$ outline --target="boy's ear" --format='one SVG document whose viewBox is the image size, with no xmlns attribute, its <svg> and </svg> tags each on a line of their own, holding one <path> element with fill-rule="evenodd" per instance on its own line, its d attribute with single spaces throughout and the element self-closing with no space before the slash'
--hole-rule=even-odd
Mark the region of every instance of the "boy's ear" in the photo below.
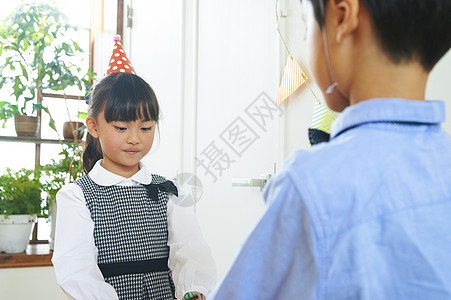
<svg viewBox="0 0 451 300">
<path fill-rule="evenodd" d="M 88 131 L 94 138 L 98 138 L 99 137 L 97 127 L 96 121 L 90 114 L 86 119 L 86 124 Z"/>
<path fill-rule="evenodd" d="M 359 24 L 359 18 L 360 0 L 332 0 L 334 12 L 336 30 L 335 37 L 337 42 L 340 43 L 347 36 L 356 30 Z"/>
</svg>

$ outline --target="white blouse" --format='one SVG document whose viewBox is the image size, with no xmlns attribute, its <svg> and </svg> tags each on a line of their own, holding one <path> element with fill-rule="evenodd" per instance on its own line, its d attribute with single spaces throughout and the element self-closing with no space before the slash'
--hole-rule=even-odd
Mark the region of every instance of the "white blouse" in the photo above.
<svg viewBox="0 0 451 300">
<path fill-rule="evenodd" d="M 67 294 L 78 300 L 85 299 L 119 299 L 113 287 L 105 281 L 97 265 L 98 251 L 94 243 L 93 231 L 94 225 L 81 188 L 76 183 L 71 183 L 62 188 L 57 195 L 57 212 L 54 251 L 52 261 L 54 266 L 57 282 Z M 197 291 L 208 297 L 216 282 L 216 266 L 210 249 L 203 238 L 199 224 L 191 208 L 177 205 L 177 197 L 171 194 L 167 206 L 168 228 L 168 244 L 170 248 L 168 265 L 171 270 L 176 290 L 176 298 L 182 298 L 185 293 L 191 291 Z M 89 174 L 92 180 L 97 184 L 104 186 L 118 185 L 125 186 L 144 184 L 150 184 L 152 176 L 144 164 L 140 164 L 140 170 L 130 178 L 125 178 L 108 171 L 101 166 L 99 160 Z M 177 185 L 179 192 L 179 197 L 183 197 L 181 189 Z"/>
</svg>

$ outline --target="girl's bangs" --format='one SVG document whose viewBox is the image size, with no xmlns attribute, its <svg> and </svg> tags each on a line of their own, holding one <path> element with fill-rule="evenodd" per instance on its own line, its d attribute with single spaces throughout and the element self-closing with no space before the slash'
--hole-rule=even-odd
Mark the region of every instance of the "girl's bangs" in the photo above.
<svg viewBox="0 0 451 300">
<path fill-rule="evenodd" d="M 105 120 L 108 122 L 117 121 L 128 122 L 132 122 L 138 120 L 151 121 L 157 121 L 158 117 L 154 107 L 152 104 L 152 100 L 150 99 L 138 101 L 134 99 L 126 99 L 114 97 L 116 99 L 109 99 L 106 103 L 105 111 L 104 112 Z"/>
<path fill-rule="evenodd" d="M 158 103 L 152 89 L 141 79 L 137 76 L 121 76 L 121 80 L 117 80 L 109 94 L 108 93 L 104 113 L 106 122 L 117 121 L 130 122 L 132 121 L 141 120 L 150 121 L 148 120 L 158 121 L 159 111 Z"/>
</svg>

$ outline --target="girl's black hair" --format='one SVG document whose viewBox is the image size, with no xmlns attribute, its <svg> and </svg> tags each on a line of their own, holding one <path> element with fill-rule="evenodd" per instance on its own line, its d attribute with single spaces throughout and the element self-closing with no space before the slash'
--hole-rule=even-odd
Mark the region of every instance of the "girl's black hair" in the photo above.
<svg viewBox="0 0 451 300">
<path fill-rule="evenodd" d="M 106 122 L 119 121 L 128 122 L 135 121 L 139 119 L 147 120 L 159 121 L 159 105 L 155 93 L 148 83 L 138 76 L 130 73 L 111 73 L 98 82 L 91 93 L 89 101 L 89 115 L 96 119 L 103 110 Z M 99 159 L 103 158 L 102 151 L 99 140 L 95 138 L 88 132 L 83 153 L 83 168 L 87 174 Z"/>
<path fill-rule="evenodd" d="M 375 31 L 380 41 L 382 47 L 393 62 L 397 63 L 414 60 L 418 60 L 426 71 L 430 71 L 433 67 L 440 59 L 451 47 L 451 0 L 359 0 L 365 7 L 372 19 Z M 321 28 L 324 26 L 324 12 L 321 8 L 325 8 L 329 0 L 300 0 L 303 1 L 311 1 L 313 7 L 315 18 Z"/>
</svg>

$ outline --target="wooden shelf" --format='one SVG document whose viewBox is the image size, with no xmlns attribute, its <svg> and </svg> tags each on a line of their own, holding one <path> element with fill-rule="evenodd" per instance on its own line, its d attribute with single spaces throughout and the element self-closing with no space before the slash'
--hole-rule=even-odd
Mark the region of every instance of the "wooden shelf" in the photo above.
<svg viewBox="0 0 451 300">
<path fill-rule="evenodd" d="M 20 253 L 0 253 L 0 268 L 12 268 L 29 267 L 33 267 L 52 266 L 51 260 L 53 252 L 49 250 L 49 244 L 40 244 L 38 245 L 28 245 L 26 252 Z"/>
<path fill-rule="evenodd" d="M 13 142 L 22 142 L 26 143 L 43 144 L 59 144 L 61 140 L 53 139 L 44 139 L 32 137 L 27 137 L 7 136 L 0 136 L 0 141 Z M 75 141 L 73 140 L 62 140 L 63 143 L 72 143 Z"/>
</svg>

